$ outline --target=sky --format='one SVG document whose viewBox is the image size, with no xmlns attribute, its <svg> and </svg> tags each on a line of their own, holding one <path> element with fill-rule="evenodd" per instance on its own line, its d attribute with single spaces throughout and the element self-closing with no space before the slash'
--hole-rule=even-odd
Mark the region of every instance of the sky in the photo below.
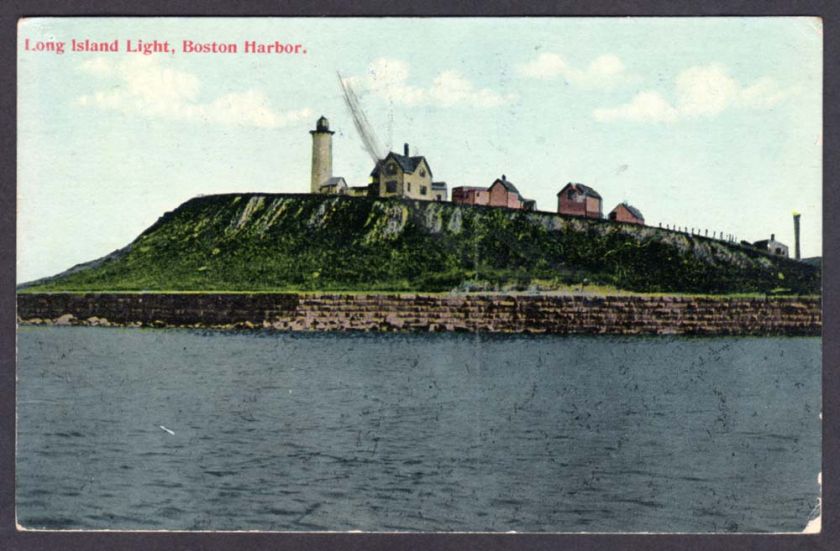
<svg viewBox="0 0 840 551">
<path fill-rule="evenodd" d="M 542 211 L 557 211 L 556 193 L 568 182 L 582 182 L 602 194 L 605 214 L 623 200 L 640 209 L 649 225 L 673 225 L 731 234 L 750 242 L 775 237 L 793 248 L 793 211 L 802 214 L 802 257 L 822 255 L 822 24 L 818 18 L 721 18 L 35 18 L 18 22 L 18 282 L 49 276 L 127 245 L 162 215 L 194 196 L 236 192 L 307 193 L 310 181 L 311 131 L 320 115 L 327 117 L 333 130 L 333 172 L 353 185 L 366 185 L 373 166 L 343 102 L 337 72 L 352 83 L 383 150 L 402 151 L 403 142 L 428 159 L 434 178 L 455 185 L 488 186 L 503 174 Z M 300 44 L 299 54 L 245 54 L 244 42 Z M 238 44 L 237 54 L 182 52 L 182 41 Z M 120 52 L 70 52 L 70 40 L 119 41 Z M 125 51 L 126 41 L 169 41 L 173 52 L 148 55 Z M 37 51 L 38 43 L 65 42 L 65 52 Z"/>
</svg>

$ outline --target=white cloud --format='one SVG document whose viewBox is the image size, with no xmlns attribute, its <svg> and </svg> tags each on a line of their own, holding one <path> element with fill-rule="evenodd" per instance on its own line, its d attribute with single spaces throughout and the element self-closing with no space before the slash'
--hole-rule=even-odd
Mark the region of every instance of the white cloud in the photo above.
<svg viewBox="0 0 840 551">
<path fill-rule="evenodd" d="M 311 118 L 313 113 L 309 108 L 279 112 L 274 109 L 265 93 L 256 89 L 224 94 L 212 100 L 203 102 L 199 101 L 200 80 L 193 74 L 162 66 L 153 56 L 136 56 L 117 62 L 101 57 L 90 59 L 80 65 L 80 70 L 97 77 L 114 79 L 118 84 L 77 98 L 77 105 L 92 106 L 151 117 L 212 123 L 270 128 L 280 127 L 302 119 Z"/>
<path fill-rule="evenodd" d="M 729 74 L 725 67 L 719 64 L 690 67 L 678 74 L 675 81 L 673 105 L 658 92 L 651 90 L 640 92 L 627 103 L 616 107 L 596 109 L 593 114 L 596 119 L 602 121 L 613 121 L 618 120 L 668 122 L 714 116 L 730 108 L 768 109 L 773 107 L 795 92 L 796 88 L 781 88 L 773 79 L 766 77 L 760 79 L 748 86 L 743 86 Z"/>
<path fill-rule="evenodd" d="M 794 88 L 782 89 L 778 85 L 774 80 L 768 77 L 763 77 L 751 85 L 741 90 L 740 99 L 742 103 L 751 107 L 763 109 L 771 108 L 785 99 L 798 91 Z"/>
<path fill-rule="evenodd" d="M 522 75 L 535 78 L 540 78 L 544 79 L 553 78 L 562 75 L 570 69 L 563 58 L 558 54 L 547 52 L 541 54 L 535 59 L 525 64 L 519 66 L 518 70 Z"/>
<path fill-rule="evenodd" d="M 679 117 L 679 113 L 668 101 L 655 91 L 646 91 L 638 94 L 627 104 L 608 109 L 596 109 L 594 113 L 595 118 L 602 121 L 622 120 L 641 121 L 675 122 Z"/>
<path fill-rule="evenodd" d="M 600 55 L 583 68 L 576 67 L 568 63 L 561 55 L 551 52 L 545 52 L 540 54 L 533 60 L 518 66 L 518 73 L 529 78 L 546 79 L 561 78 L 572 84 L 587 88 L 601 88 L 610 87 L 620 83 L 635 80 L 633 76 L 629 74 L 620 58 L 612 54 Z"/>
<path fill-rule="evenodd" d="M 457 71 L 449 70 L 439 73 L 428 87 L 420 87 L 408 83 L 410 71 L 408 63 L 399 59 L 380 58 L 370 63 L 366 75 L 346 78 L 354 87 L 374 94 L 389 101 L 404 105 L 424 105 L 431 104 L 447 107 L 459 105 L 468 105 L 487 108 L 500 106 L 516 100 L 516 94 L 502 94 L 487 88 L 476 89 L 475 85 Z"/>
<path fill-rule="evenodd" d="M 718 65 L 709 65 L 707 66 L 692 67 L 681 72 L 676 79 L 676 106 L 682 116 L 689 118 L 718 114 L 736 101 L 740 92 L 740 86 L 734 79 L 729 76 L 724 68 Z"/>
</svg>

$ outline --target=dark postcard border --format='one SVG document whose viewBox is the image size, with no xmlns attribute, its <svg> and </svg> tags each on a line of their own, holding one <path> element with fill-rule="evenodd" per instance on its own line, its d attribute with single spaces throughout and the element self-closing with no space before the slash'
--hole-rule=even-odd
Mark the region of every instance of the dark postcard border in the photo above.
<svg viewBox="0 0 840 551">
<path fill-rule="evenodd" d="M 838 25 L 840 6 L 831 2 L 782 0 L 768 1 L 595 0 L 558 3 L 553 2 L 492 0 L 453 3 L 437 0 L 421 2 L 357 0 L 353 3 L 337 0 L 279 2 L 169 1 L 88 0 L 84 2 L 38 0 L 27 2 L 18 0 L 0 5 L 0 172 L 0 550 L 96 550 L 267 549 L 463 550 L 556 549 L 594 550 L 751 549 L 766 551 L 802 549 L 829 550 L 840 540 L 837 507 L 840 502 L 838 475 L 840 400 L 840 383 L 835 375 L 840 358 L 840 317 L 838 251 L 840 228 L 832 223 L 840 213 L 840 115 L 840 57 Z M 16 118 L 16 24 L 18 17 L 33 16 L 86 16 L 441 16 L 688 16 L 791 15 L 822 16 L 824 25 L 823 218 L 824 301 L 823 378 L 823 489 L 822 533 L 818 535 L 746 535 L 428 534 L 365 534 L 130 532 L 17 532 L 14 521 L 15 382 Z"/>
</svg>

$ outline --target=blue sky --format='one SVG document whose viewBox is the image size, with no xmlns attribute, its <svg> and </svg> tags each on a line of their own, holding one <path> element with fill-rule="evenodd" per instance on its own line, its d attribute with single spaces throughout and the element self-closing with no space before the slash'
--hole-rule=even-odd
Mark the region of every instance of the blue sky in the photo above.
<svg viewBox="0 0 840 551">
<path fill-rule="evenodd" d="M 372 166 L 341 97 L 336 70 L 353 82 L 380 142 L 400 151 L 404 142 L 427 157 L 436 179 L 456 185 L 488 185 L 503 173 L 542 210 L 556 210 L 556 192 L 570 180 L 593 186 L 602 194 L 606 213 L 624 199 L 640 209 L 650 225 L 671 224 L 731 233 L 750 241 L 776 236 L 793 245 L 792 211 L 802 212 L 802 256 L 821 255 L 821 198 L 822 28 L 815 18 L 737 18 L 243 19 L 72 19 L 26 19 L 19 24 L 18 223 L 18 281 L 50 275 L 124 246 L 167 211 L 195 195 L 234 192 L 305 192 L 309 187 L 310 130 L 321 113 L 329 118 L 334 131 L 334 172 L 353 185 L 365 184 Z M 177 47 L 175 54 L 25 52 L 25 38 L 31 41 L 110 40 L 167 40 Z M 306 55 L 186 54 L 180 51 L 181 40 L 229 42 L 301 43 Z"/>
</svg>

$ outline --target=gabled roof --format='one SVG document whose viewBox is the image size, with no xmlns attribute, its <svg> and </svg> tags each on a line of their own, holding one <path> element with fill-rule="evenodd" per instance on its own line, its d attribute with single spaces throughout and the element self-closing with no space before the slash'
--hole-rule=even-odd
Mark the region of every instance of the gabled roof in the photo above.
<svg viewBox="0 0 840 551">
<path fill-rule="evenodd" d="M 407 156 L 398 154 L 390 151 L 385 158 L 378 162 L 371 173 L 371 176 L 376 175 L 380 167 L 386 163 L 390 159 L 394 160 L 400 167 L 403 172 L 409 174 L 413 173 L 419 166 L 421 162 L 425 160 L 425 156 Z M 427 160 L 426 165 L 428 169 L 429 175 L 431 178 L 432 172 Z"/>
<path fill-rule="evenodd" d="M 757 241 L 753 243 L 753 246 L 758 247 L 762 247 L 766 248 L 770 246 L 771 243 L 775 245 L 788 246 L 783 243 L 779 241 L 775 240 L 760 240 L 762 241 Z"/>
<path fill-rule="evenodd" d="M 500 179 L 496 179 L 490 187 L 491 188 L 498 183 L 502 185 L 508 192 L 513 193 L 519 195 L 519 192 L 512 182 L 508 181 L 504 177 Z"/>
<path fill-rule="evenodd" d="M 345 179 L 342 177 L 331 177 L 323 184 L 319 187 L 330 187 L 339 186 L 343 184 L 345 186 L 347 185 Z"/>
<path fill-rule="evenodd" d="M 585 195 L 597 198 L 601 198 L 600 194 L 592 188 L 582 184 L 578 183 L 577 185 L 578 189 L 582 191 Z"/>
<path fill-rule="evenodd" d="M 592 188 L 583 184 L 579 183 L 574 183 L 570 182 L 556 194 L 559 195 L 566 191 L 570 186 L 576 191 L 590 197 L 600 199 L 602 198 L 599 193 Z"/>
<path fill-rule="evenodd" d="M 644 220 L 644 217 L 640 211 L 636 208 L 628 204 L 627 204 L 625 205 L 624 205 L 635 217 L 641 220 Z"/>
<path fill-rule="evenodd" d="M 623 206 L 625 208 L 637 219 L 644 220 L 642 213 L 636 208 L 626 203 L 621 203 L 615 207 L 612 212 L 616 211 L 618 208 Z"/>
</svg>

